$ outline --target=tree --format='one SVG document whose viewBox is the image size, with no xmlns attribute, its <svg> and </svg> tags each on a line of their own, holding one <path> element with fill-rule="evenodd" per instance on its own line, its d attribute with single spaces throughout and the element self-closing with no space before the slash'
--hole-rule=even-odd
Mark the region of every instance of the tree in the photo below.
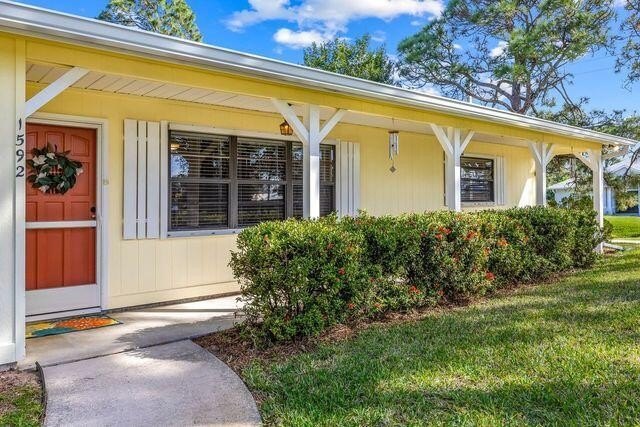
<svg viewBox="0 0 640 427">
<path fill-rule="evenodd" d="M 335 40 L 321 43 L 314 43 L 304 50 L 304 65 L 311 67 L 382 83 L 394 84 L 394 78 L 393 74 L 394 64 L 387 55 L 384 45 L 374 49 L 370 49 L 370 36 L 366 34 L 352 42 L 336 38 Z"/>
<path fill-rule="evenodd" d="M 131 27 L 136 27 L 144 30 L 196 41 L 202 41 L 202 36 L 195 21 L 196 16 L 185 0 L 110 0 L 107 6 L 100 14 L 98 19 Z"/>
<path fill-rule="evenodd" d="M 628 78 L 629 82 L 634 82 L 640 80 L 640 0 L 626 0 L 625 7 L 628 12 L 628 15 L 622 24 L 621 29 L 623 37 L 628 41 L 623 45 L 616 63 L 616 70 L 620 71 L 624 69 L 628 69 Z"/>
<path fill-rule="evenodd" d="M 441 17 L 428 24 L 418 33 L 403 40 L 399 45 L 400 63 L 400 75 L 410 86 L 421 87 L 430 84 L 439 87 L 444 95 L 460 99 L 472 98 L 485 105 L 499 107 L 522 114 L 535 114 L 540 105 L 553 106 L 558 95 L 562 104 L 575 104 L 566 90 L 573 76 L 566 70 L 566 66 L 588 54 L 610 46 L 609 24 L 616 17 L 611 0 L 452 0 Z"/>
<path fill-rule="evenodd" d="M 625 111 L 617 110 L 610 113 L 601 110 L 597 110 L 587 113 L 582 108 L 575 106 L 566 106 L 557 112 L 541 112 L 540 116 L 547 119 L 575 126 L 592 129 L 602 132 L 636 140 L 640 140 L 640 115 L 626 115 Z M 590 199 L 591 187 L 591 172 L 583 163 L 573 156 L 569 155 L 555 157 L 549 164 L 547 170 L 550 183 L 560 182 L 572 178 L 571 195 L 564 203 L 569 206 L 585 205 L 585 200 Z M 628 188 L 637 188 L 640 184 L 640 176 L 631 173 L 631 165 L 638 165 L 640 161 L 640 146 L 631 150 L 625 158 L 629 165 L 619 174 L 605 173 L 604 178 L 606 184 L 611 187 L 615 195 L 617 210 L 624 211 L 639 204 L 637 196 L 628 192 Z M 620 157 L 606 161 L 606 167 L 620 161 Z"/>
</svg>

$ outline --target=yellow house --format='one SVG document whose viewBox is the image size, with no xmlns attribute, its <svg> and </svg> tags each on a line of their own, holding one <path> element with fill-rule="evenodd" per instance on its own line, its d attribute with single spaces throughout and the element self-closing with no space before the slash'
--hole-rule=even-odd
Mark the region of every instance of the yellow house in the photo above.
<svg viewBox="0 0 640 427">
<path fill-rule="evenodd" d="M 619 155 L 634 141 L 476 105 L 106 23 L 0 0 L 0 145 L 2 149 L 0 201 L 0 365 L 12 363 L 25 357 L 24 321 L 237 292 L 239 288 L 227 264 L 239 230 L 263 220 L 294 216 L 314 218 L 336 210 L 339 215 L 351 215 L 362 209 L 376 215 L 442 209 L 460 210 L 545 204 L 545 166 L 555 154 L 574 153 L 594 171 L 595 207 L 602 222 L 602 151 Z M 78 182 L 65 194 L 57 186 L 67 169 L 42 171 L 46 158 L 74 160 L 83 166 L 69 170 Z M 33 149 L 43 150 L 41 160 Z"/>
</svg>

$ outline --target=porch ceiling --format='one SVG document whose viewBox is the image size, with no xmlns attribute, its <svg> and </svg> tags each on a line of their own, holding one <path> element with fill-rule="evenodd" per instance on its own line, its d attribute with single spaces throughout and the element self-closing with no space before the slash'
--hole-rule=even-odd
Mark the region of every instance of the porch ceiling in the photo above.
<svg viewBox="0 0 640 427">
<path fill-rule="evenodd" d="M 234 108 L 267 113 L 278 114 L 270 99 L 261 97 L 238 94 L 144 79 L 128 76 L 124 76 L 93 71 L 89 71 L 86 75 L 73 84 L 72 88 L 127 95 L 131 95 L 188 102 L 199 104 Z M 340 122 L 345 123 L 420 134 L 434 135 L 429 123 L 404 120 L 357 111 L 348 111 Z M 55 81 L 72 67 L 61 65 L 36 63 L 28 62 L 26 69 L 26 81 L 46 85 Z M 526 140 L 503 135 L 476 133 L 473 139 L 476 141 L 516 146 L 527 147 Z M 328 120 L 336 109 L 321 105 L 320 110 L 321 120 Z M 293 108 L 300 117 L 303 113 L 303 106 L 294 104 Z"/>
</svg>

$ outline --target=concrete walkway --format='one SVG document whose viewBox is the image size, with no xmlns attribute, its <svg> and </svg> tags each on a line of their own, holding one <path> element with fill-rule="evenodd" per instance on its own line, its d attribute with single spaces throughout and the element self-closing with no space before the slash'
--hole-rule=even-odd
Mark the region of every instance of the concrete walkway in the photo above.
<svg viewBox="0 0 640 427">
<path fill-rule="evenodd" d="M 34 368 L 36 360 L 44 367 L 145 347 L 194 338 L 231 327 L 242 319 L 236 318 L 236 313 L 240 306 L 235 296 L 231 296 L 194 302 L 108 314 L 113 318 L 120 321 L 121 325 L 51 336 L 28 339 L 26 344 L 27 358 L 18 365 L 22 369 Z"/>
<path fill-rule="evenodd" d="M 239 307 L 234 296 L 189 303 L 117 313 L 110 316 L 124 323 L 115 326 L 27 340 L 27 360 L 19 365 L 22 369 L 34 366 L 36 361 L 42 365 L 47 396 L 45 426 L 176 426 L 191 425 L 234 426 L 260 426 L 260 416 L 252 396 L 242 381 L 228 366 L 194 343 L 190 339 L 230 327 L 241 320 L 235 316 Z"/>
<path fill-rule="evenodd" d="M 630 239 L 612 239 L 612 243 L 619 244 L 623 244 L 640 245 L 640 239 L 634 239 L 628 238 Z"/>
<path fill-rule="evenodd" d="M 179 342 L 44 368 L 44 377 L 48 393 L 45 426 L 176 426 L 199 425 L 224 426 L 260 426 L 260 418 L 254 400 L 242 381 L 225 364 L 191 341 L 186 340 Z"/>
</svg>

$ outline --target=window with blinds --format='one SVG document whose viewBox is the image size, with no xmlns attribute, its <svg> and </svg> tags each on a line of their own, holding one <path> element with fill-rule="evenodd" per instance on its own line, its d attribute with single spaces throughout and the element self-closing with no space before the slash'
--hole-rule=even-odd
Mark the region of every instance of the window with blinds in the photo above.
<svg viewBox="0 0 640 427">
<path fill-rule="evenodd" d="M 301 144 L 284 141 L 172 131 L 170 135 L 169 231 L 230 229 L 247 227 L 264 221 L 303 216 L 303 153 Z M 322 144 L 320 164 L 320 215 L 327 215 L 335 210 L 336 181 L 335 160 L 335 146 Z"/>
<path fill-rule="evenodd" d="M 494 159 L 463 157 L 461 159 L 461 198 L 462 202 L 474 203 L 475 202 L 495 202 L 495 187 L 494 183 L 495 173 Z"/>
</svg>

